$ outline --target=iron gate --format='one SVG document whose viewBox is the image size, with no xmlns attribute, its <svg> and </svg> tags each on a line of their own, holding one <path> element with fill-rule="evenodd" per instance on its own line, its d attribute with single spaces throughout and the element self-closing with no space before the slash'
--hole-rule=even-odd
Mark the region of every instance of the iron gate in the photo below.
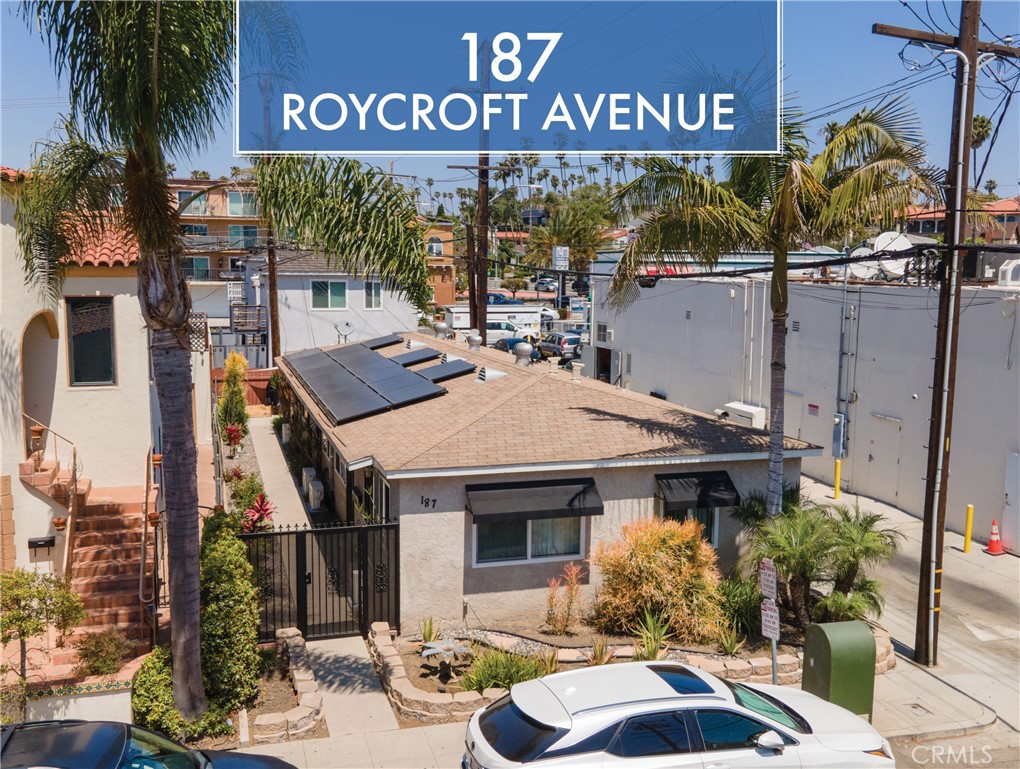
<svg viewBox="0 0 1020 769">
<path fill-rule="evenodd" d="M 259 642 L 273 641 L 278 628 L 297 627 L 308 640 L 360 634 L 365 637 L 372 622 L 386 621 L 396 629 L 399 624 L 399 532 L 397 523 L 374 525 L 306 527 L 240 535 L 254 570 L 260 601 Z"/>
</svg>

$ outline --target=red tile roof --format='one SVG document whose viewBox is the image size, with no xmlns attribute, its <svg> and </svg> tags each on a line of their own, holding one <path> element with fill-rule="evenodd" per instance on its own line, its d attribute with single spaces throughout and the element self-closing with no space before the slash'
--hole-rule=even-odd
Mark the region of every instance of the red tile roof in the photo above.
<svg viewBox="0 0 1020 769">
<path fill-rule="evenodd" d="M 21 172 L 19 170 L 5 166 L 0 166 L 0 179 L 7 181 L 15 181 Z"/>
<path fill-rule="evenodd" d="M 108 230 L 102 237 L 88 245 L 84 252 L 71 258 L 71 263 L 83 266 L 127 266 L 136 264 L 138 260 L 138 248 L 136 242 L 128 233 L 118 230 Z"/>
</svg>

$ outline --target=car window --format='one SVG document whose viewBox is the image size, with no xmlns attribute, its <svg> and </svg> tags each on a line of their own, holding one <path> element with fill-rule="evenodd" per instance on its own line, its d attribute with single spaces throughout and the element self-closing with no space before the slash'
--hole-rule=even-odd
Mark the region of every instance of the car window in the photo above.
<svg viewBox="0 0 1020 769">
<path fill-rule="evenodd" d="M 571 745 L 546 751 L 542 755 L 542 759 L 602 751 L 606 750 L 616 734 L 620 726 L 619 721 Z"/>
<path fill-rule="evenodd" d="M 684 668 L 671 665 L 656 665 L 649 668 L 667 683 L 679 694 L 709 694 L 713 692 L 712 687 L 702 678 Z"/>
<path fill-rule="evenodd" d="M 727 750 L 756 747 L 758 737 L 770 729 L 758 721 L 731 711 L 721 710 L 699 710 L 696 714 L 706 751 Z"/>
<path fill-rule="evenodd" d="M 127 739 L 118 769 L 196 769 L 198 762 L 190 751 L 162 736 L 137 727 L 129 727 Z"/>
<path fill-rule="evenodd" d="M 508 761 L 527 762 L 541 754 L 563 736 L 564 731 L 534 720 L 521 711 L 508 694 L 484 711 L 478 720 L 482 734 L 493 749 Z"/>
<path fill-rule="evenodd" d="M 639 757 L 690 752 L 690 743 L 686 727 L 682 717 L 674 712 L 645 715 L 629 719 L 608 751 L 622 757 Z"/>
<path fill-rule="evenodd" d="M 758 714 L 771 719 L 801 733 L 811 733 L 810 726 L 802 716 L 785 704 L 775 698 L 760 692 L 754 691 L 739 684 L 734 684 L 724 680 L 723 682 L 731 689 L 738 704 Z"/>
</svg>

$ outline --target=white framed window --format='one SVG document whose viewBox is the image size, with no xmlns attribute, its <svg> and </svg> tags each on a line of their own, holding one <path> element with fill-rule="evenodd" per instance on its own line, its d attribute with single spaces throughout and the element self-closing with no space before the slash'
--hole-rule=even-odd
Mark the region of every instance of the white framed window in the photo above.
<svg viewBox="0 0 1020 769">
<path fill-rule="evenodd" d="M 473 566 L 509 565 L 537 561 L 573 560 L 581 557 L 584 529 L 583 517 L 564 517 L 558 518 L 487 523 L 477 523 L 473 525 Z"/>
<path fill-rule="evenodd" d="M 257 208 L 255 200 L 255 194 L 252 192 L 236 191 L 228 191 L 227 195 L 228 199 L 228 216 L 241 217 L 253 217 L 257 216 Z"/>
<path fill-rule="evenodd" d="M 324 310 L 331 309 L 347 309 L 347 302 L 346 292 L 347 286 L 345 281 L 324 281 L 311 280 L 312 309 Z"/>
<path fill-rule="evenodd" d="M 181 211 L 182 216 L 207 216 L 207 198 L 204 193 L 193 200 L 186 208 Z M 196 194 L 197 190 L 177 190 L 177 196 L 178 206 L 186 200 Z"/>
<path fill-rule="evenodd" d="M 382 283 L 379 281 L 365 281 L 364 302 L 365 309 L 381 309 L 382 305 Z"/>
<path fill-rule="evenodd" d="M 112 297 L 68 297 L 66 301 L 66 318 L 68 333 L 68 367 L 70 386 L 116 385 L 116 377 L 113 301 Z"/>
<path fill-rule="evenodd" d="M 625 360 L 625 374 L 632 374 L 632 358 L 631 353 L 626 353 Z"/>
<path fill-rule="evenodd" d="M 427 254 L 434 256 L 439 256 L 443 254 L 443 243 L 440 237 L 433 236 L 429 238 L 427 245 Z"/>
</svg>

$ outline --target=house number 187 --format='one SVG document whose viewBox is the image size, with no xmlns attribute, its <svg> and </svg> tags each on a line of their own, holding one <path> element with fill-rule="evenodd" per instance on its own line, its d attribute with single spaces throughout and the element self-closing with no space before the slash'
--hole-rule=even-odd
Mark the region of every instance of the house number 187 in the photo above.
<svg viewBox="0 0 1020 769">
<path fill-rule="evenodd" d="M 425 496 L 421 496 L 421 506 L 426 509 L 435 509 L 437 505 L 437 498 L 429 498 Z"/>
</svg>

